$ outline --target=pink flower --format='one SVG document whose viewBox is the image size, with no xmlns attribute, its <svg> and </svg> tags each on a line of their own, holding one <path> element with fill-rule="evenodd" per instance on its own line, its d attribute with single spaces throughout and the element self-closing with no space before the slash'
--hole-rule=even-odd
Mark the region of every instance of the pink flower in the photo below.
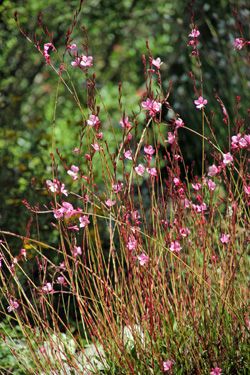
<svg viewBox="0 0 250 375">
<path fill-rule="evenodd" d="M 73 255 L 75 259 L 77 256 L 77 255 L 81 255 L 82 253 L 81 247 L 79 246 L 80 247 L 74 246 L 73 249 Z"/>
<path fill-rule="evenodd" d="M 132 126 L 131 122 L 129 122 L 129 118 L 126 114 L 126 117 L 122 118 L 121 119 L 119 123 L 123 126 L 121 127 L 129 128 L 133 127 Z"/>
<path fill-rule="evenodd" d="M 221 236 L 220 241 L 224 244 L 229 242 L 230 240 L 230 236 L 231 235 L 227 234 L 228 235 L 222 234 L 222 238 Z"/>
<path fill-rule="evenodd" d="M 132 151 L 130 150 L 125 151 L 124 149 L 124 155 L 125 159 L 133 160 L 132 159 Z"/>
<path fill-rule="evenodd" d="M 82 211 L 82 210 L 78 208 L 76 211 L 71 204 L 67 202 L 63 202 L 61 208 L 57 210 L 54 211 L 54 214 L 55 218 L 60 218 L 64 216 L 66 217 L 64 218 L 70 218 L 74 215 L 80 214 L 78 213 Z"/>
<path fill-rule="evenodd" d="M 138 175 L 142 177 L 143 177 L 144 171 L 145 171 L 145 167 L 141 164 L 140 163 L 138 167 L 135 167 L 135 170 L 137 174 Z"/>
<path fill-rule="evenodd" d="M 106 205 L 110 208 L 114 205 L 116 204 L 116 200 L 112 201 L 109 199 L 106 201 L 105 200 Z"/>
<path fill-rule="evenodd" d="M 93 56 L 92 58 L 92 56 L 86 57 L 85 55 L 81 55 L 81 60 L 80 65 L 84 67 L 92 67 Z"/>
<path fill-rule="evenodd" d="M 72 178 L 72 180 L 78 180 L 77 174 L 79 170 L 79 168 L 77 166 L 73 165 L 71 166 L 71 170 L 68 170 L 67 172 Z"/>
<path fill-rule="evenodd" d="M 149 111 L 150 116 L 153 116 L 155 113 L 160 111 L 161 109 L 162 104 L 151 99 L 147 98 L 145 102 L 144 100 L 142 103 L 142 108 L 143 106 L 144 110 L 149 110 L 150 112 Z"/>
<path fill-rule="evenodd" d="M 163 362 L 163 368 L 164 372 L 166 372 L 170 370 L 174 365 L 174 362 L 173 362 L 169 360 L 165 362 Z"/>
<path fill-rule="evenodd" d="M 208 176 L 212 177 L 213 176 L 219 173 L 219 169 L 213 164 L 213 165 L 209 167 L 209 171 Z"/>
<path fill-rule="evenodd" d="M 184 123 L 182 119 L 180 118 L 178 118 L 175 122 L 176 126 L 176 130 L 177 129 L 184 126 Z"/>
<path fill-rule="evenodd" d="M 79 150 L 81 149 L 75 148 L 73 152 L 76 153 L 81 153 L 83 151 Z"/>
<path fill-rule="evenodd" d="M 250 186 L 246 187 L 248 186 L 244 186 L 245 193 L 248 195 L 250 195 Z"/>
<path fill-rule="evenodd" d="M 52 43 L 48 43 L 44 44 L 44 52 L 45 50 L 47 52 L 51 46 L 53 51 L 54 49 L 55 51 L 55 48 Z"/>
<path fill-rule="evenodd" d="M 207 100 L 205 98 L 204 100 L 202 96 L 200 96 L 197 101 L 196 99 L 194 102 L 196 106 L 197 109 L 201 109 L 202 108 L 207 104 Z"/>
<path fill-rule="evenodd" d="M 176 186 L 180 186 L 181 185 L 180 181 L 176 176 L 175 178 L 174 176 L 173 181 L 175 185 Z"/>
<path fill-rule="evenodd" d="M 246 147 L 248 142 L 246 141 L 245 136 L 243 139 L 242 137 L 239 141 L 239 146 L 242 148 Z"/>
<path fill-rule="evenodd" d="M 75 62 L 71 62 L 71 65 L 74 66 L 79 66 L 80 65 L 80 61 L 81 61 L 79 57 L 76 57 L 76 61 Z"/>
<path fill-rule="evenodd" d="M 143 252 L 141 255 L 137 255 L 137 259 L 138 259 L 141 266 L 143 266 L 148 262 L 149 258 L 150 257 L 147 257 Z"/>
<path fill-rule="evenodd" d="M 232 144 L 232 148 L 237 148 L 238 142 L 240 139 L 242 135 L 240 134 L 242 133 L 238 133 L 236 136 L 232 136 L 231 138 Z"/>
<path fill-rule="evenodd" d="M 130 251 L 134 250 L 136 246 L 137 242 L 133 237 L 129 237 L 129 241 L 127 246 Z"/>
<path fill-rule="evenodd" d="M 98 144 L 98 142 L 97 142 L 93 145 L 92 143 L 91 145 L 95 151 L 101 150 L 100 149 L 100 148 Z"/>
<path fill-rule="evenodd" d="M 188 199 L 186 198 L 185 198 L 181 200 L 181 204 L 185 210 L 187 207 L 190 207 L 190 203 Z"/>
<path fill-rule="evenodd" d="M 195 211 L 196 210 L 197 213 L 201 213 L 207 209 L 206 206 L 206 204 L 204 203 L 200 204 L 202 205 L 197 205 L 193 204 L 192 207 Z"/>
<path fill-rule="evenodd" d="M 67 202 L 63 202 L 62 205 L 63 207 L 61 208 L 63 213 L 65 217 L 66 218 L 70 218 L 74 215 L 76 211 L 71 204 Z"/>
<path fill-rule="evenodd" d="M 49 180 L 46 180 L 46 183 L 50 190 L 54 193 L 60 193 L 60 192 L 67 196 L 68 196 L 68 192 L 69 191 L 65 190 L 65 184 L 61 184 L 61 187 L 59 181 L 55 179 L 54 181 L 53 179 L 53 182 Z"/>
<path fill-rule="evenodd" d="M 222 369 L 218 367 L 215 367 L 210 373 L 210 375 L 218 375 L 222 374 Z"/>
<path fill-rule="evenodd" d="M 151 155 L 153 155 L 155 152 L 154 148 L 151 146 L 146 147 L 148 146 L 144 146 L 144 150 L 146 154 Z"/>
<path fill-rule="evenodd" d="M 114 193 L 119 193 L 117 192 L 122 191 L 123 187 L 123 183 L 120 182 L 122 181 L 118 181 L 118 183 L 113 185 L 112 186 L 114 190 Z"/>
<path fill-rule="evenodd" d="M 134 220 L 136 220 L 140 218 L 140 215 L 138 210 L 134 210 L 136 211 L 131 211 L 131 215 Z"/>
<path fill-rule="evenodd" d="M 233 46 L 236 47 L 234 48 L 240 50 L 242 49 L 244 44 L 242 39 L 240 38 L 236 38 L 234 44 L 233 42 Z"/>
<path fill-rule="evenodd" d="M 178 251 L 182 250 L 182 248 L 179 243 L 178 241 L 174 241 L 170 243 L 172 244 L 171 245 L 169 249 L 169 250 L 173 252 L 180 252 Z"/>
<path fill-rule="evenodd" d="M 157 173 L 156 168 L 153 168 L 149 169 L 151 168 L 146 168 L 146 170 L 151 177 L 156 176 L 157 176 Z"/>
<path fill-rule="evenodd" d="M 163 141 L 171 144 L 173 144 L 175 140 L 175 138 L 174 134 L 173 134 L 169 132 L 167 133 L 168 135 L 168 139 L 165 141 Z"/>
<path fill-rule="evenodd" d="M 57 278 L 57 283 L 59 284 L 63 284 L 65 281 L 64 277 L 60 276 Z"/>
<path fill-rule="evenodd" d="M 20 252 L 20 255 L 23 260 L 23 256 L 24 258 L 27 262 L 27 256 L 26 249 L 24 248 L 22 248 Z"/>
<path fill-rule="evenodd" d="M 194 29 L 190 32 L 192 33 L 188 35 L 189 37 L 196 38 L 200 35 L 200 32 L 196 29 Z"/>
<path fill-rule="evenodd" d="M 68 49 L 72 50 L 76 48 L 76 44 L 71 44 L 73 45 L 68 45 L 67 48 Z"/>
<path fill-rule="evenodd" d="M 179 231 L 182 237 L 185 237 L 191 234 L 190 230 L 186 227 L 187 228 L 180 228 L 180 230 Z"/>
<path fill-rule="evenodd" d="M 246 133 L 244 136 L 244 138 L 246 141 L 249 146 L 250 144 L 250 134 L 247 135 Z"/>
<path fill-rule="evenodd" d="M 230 164 L 233 160 L 233 158 L 229 152 L 225 154 L 223 154 L 223 163 L 226 164 Z"/>
<path fill-rule="evenodd" d="M 80 227 L 84 227 L 91 222 L 88 220 L 88 216 L 84 215 L 79 218 L 80 223 Z"/>
<path fill-rule="evenodd" d="M 197 191 L 201 188 L 201 184 L 199 183 L 195 183 L 197 184 L 192 184 L 192 187 L 195 188 L 193 189 Z"/>
<path fill-rule="evenodd" d="M 101 131 L 99 134 L 95 134 L 95 137 L 99 139 L 102 139 L 103 135 L 103 134 Z"/>
<path fill-rule="evenodd" d="M 47 293 L 51 292 L 52 290 L 52 284 L 51 283 L 47 283 L 42 289 Z"/>
<path fill-rule="evenodd" d="M 90 115 L 88 121 L 87 119 L 87 124 L 90 126 L 95 126 L 99 121 L 99 120 L 98 116 L 92 115 Z"/>
<path fill-rule="evenodd" d="M 52 47 L 52 50 L 55 50 L 55 47 L 51 44 L 53 43 L 48 43 L 44 45 L 44 49 L 43 56 L 45 57 L 46 61 L 46 65 L 50 65 L 51 63 L 50 59 L 50 55 L 48 53 L 49 48 Z"/>
<path fill-rule="evenodd" d="M 160 66 L 164 63 L 160 61 L 162 60 L 158 57 L 155 61 L 155 59 L 152 60 L 152 64 L 158 68 L 156 69 L 160 69 Z"/>
<path fill-rule="evenodd" d="M 19 304 L 18 302 L 11 299 L 10 300 L 10 304 L 7 308 L 8 312 L 10 312 L 14 310 L 14 309 L 18 309 L 19 305 Z"/>
<path fill-rule="evenodd" d="M 207 183 L 209 190 L 213 191 L 214 190 L 215 190 L 216 185 L 213 181 L 209 179 Z"/>
<path fill-rule="evenodd" d="M 70 230 L 74 230 L 78 232 L 79 232 L 79 229 L 77 225 L 73 225 L 75 226 L 69 226 L 68 229 Z"/>
</svg>

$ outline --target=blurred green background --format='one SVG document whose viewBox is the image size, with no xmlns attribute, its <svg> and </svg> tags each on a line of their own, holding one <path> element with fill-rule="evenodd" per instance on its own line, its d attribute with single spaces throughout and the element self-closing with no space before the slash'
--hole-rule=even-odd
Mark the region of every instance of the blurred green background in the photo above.
<svg viewBox="0 0 250 375">
<path fill-rule="evenodd" d="M 22 202 L 25 198 L 32 207 L 38 202 L 42 210 L 44 204 L 48 204 L 48 196 L 44 186 L 44 180 L 51 179 L 51 140 L 54 104 L 57 82 L 57 77 L 31 43 L 26 40 L 17 28 L 14 18 L 14 11 L 18 11 L 19 21 L 27 31 L 42 35 L 37 20 L 39 10 L 43 11 L 43 23 L 54 35 L 54 43 L 62 56 L 65 48 L 65 38 L 67 31 L 72 24 L 74 14 L 79 5 L 79 1 L 41 0 L 37 1 L 25 0 L 15 1 L 3 0 L 0 6 L 0 36 L 1 54 L 0 58 L 1 84 L 0 109 L 1 109 L 0 166 L 1 201 L 0 206 L 0 228 L 24 235 L 31 215 Z M 80 47 L 80 42 L 87 42 L 80 26 L 85 25 L 89 38 L 89 54 L 93 56 L 94 66 L 90 73 L 95 72 L 97 85 L 111 117 L 114 127 L 119 129 L 120 113 L 118 101 L 118 84 L 123 81 L 123 101 L 126 112 L 130 115 L 137 110 L 141 91 L 145 90 L 142 55 L 147 55 L 145 40 L 148 40 L 152 54 L 155 58 L 160 57 L 164 63 L 161 68 L 164 92 L 166 91 L 171 80 L 173 85 L 169 101 L 174 109 L 181 117 L 187 126 L 201 133 L 201 112 L 195 109 L 193 101 L 196 99 L 189 73 L 192 69 L 197 78 L 197 88 L 200 88 L 196 58 L 190 55 L 192 48 L 188 46 L 190 29 L 189 1 L 143 0 L 86 0 L 73 31 L 74 42 Z M 235 24 L 233 9 L 237 5 L 239 20 L 243 26 L 243 34 L 250 39 L 249 25 L 250 13 L 246 1 L 212 0 L 208 2 L 196 0 L 193 7 L 194 19 L 200 31 L 199 44 L 200 58 L 202 62 L 204 86 L 204 97 L 208 100 L 207 113 L 214 111 L 214 125 L 219 143 L 223 146 L 228 131 L 224 123 L 222 111 L 215 98 L 213 91 L 214 87 L 223 101 L 229 114 L 232 129 L 235 123 L 234 110 L 237 95 L 241 96 L 240 114 L 246 116 L 249 99 L 249 70 L 245 51 L 235 51 L 232 45 L 236 37 L 240 36 Z M 55 135 L 55 145 L 68 163 L 77 161 L 77 157 L 72 152 L 79 144 L 79 134 L 82 124 L 81 115 L 70 94 L 60 84 Z M 179 133 L 181 147 L 187 164 L 196 161 L 195 173 L 200 174 L 201 143 L 199 138 L 181 129 Z M 65 61 L 74 81 L 84 108 L 85 94 L 85 86 L 84 75 L 78 70 L 70 66 L 71 59 L 66 55 Z M 51 245 L 57 241 L 57 232 L 51 233 L 50 218 L 42 214 L 39 219 L 44 241 L 48 240 Z M 108 142 L 112 142 L 112 134 L 103 110 L 101 110 L 102 127 Z M 12 251 L 19 253 L 22 242 L 9 238 Z M 35 219 L 30 224 L 29 231 L 33 232 L 37 223 Z M 49 41 L 44 37 L 42 45 Z M 209 160 L 211 151 L 207 149 Z"/>
</svg>

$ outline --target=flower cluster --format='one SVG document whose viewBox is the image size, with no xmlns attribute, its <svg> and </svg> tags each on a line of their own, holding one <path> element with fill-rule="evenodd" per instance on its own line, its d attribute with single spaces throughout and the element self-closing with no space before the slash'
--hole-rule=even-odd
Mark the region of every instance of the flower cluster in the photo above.
<svg viewBox="0 0 250 375">
<path fill-rule="evenodd" d="M 50 47 L 53 49 L 51 50 L 55 50 L 55 48 L 52 43 L 48 43 L 44 45 L 44 49 L 43 56 L 45 57 L 46 61 L 46 65 L 50 65 L 52 61 L 50 60 L 50 56 L 48 52 Z"/>
<path fill-rule="evenodd" d="M 87 67 L 92 67 L 93 56 L 92 58 L 92 56 L 88 56 L 88 57 L 83 54 L 79 57 L 76 57 L 76 59 L 73 63 L 72 61 L 71 64 L 72 66 Z"/>
<path fill-rule="evenodd" d="M 149 110 L 149 114 L 150 116 L 154 116 L 155 114 L 161 110 L 162 103 L 161 105 L 161 103 L 151 99 L 147 98 L 145 102 L 144 100 L 142 103 L 142 106 L 144 110 Z"/>
<path fill-rule="evenodd" d="M 65 184 L 61 183 L 56 179 L 54 179 L 53 182 L 50 180 L 46 180 L 46 183 L 50 191 L 54 193 L 62 193 L 67 196 L 68 196 L 68 192 L 65 188 Z"/>
<path fill-rule="evenodd" d="M 199 37 L 200 33 L 198 30 L 197 26 L 194 28 L 193 28 L 191 32 L 188 36 L 190 38 L 192 38 L 193 39 L 189 41 L 189 45 L 194 47 L 193 48 L 192 55 L 194 55 L 198 56 L 198 49 L 197 47 L 198 43 L 197 38 Z"/>
<path fill-rule="evenodd" d="M 244 148 L 248 148 L 250 145 L 250 134 L 246 134 L 242 135 L 243 134 L 239 133 L 235 136 L 232 136 L 231 139 L 231 148 L 233 149 Z"/>
</svg>

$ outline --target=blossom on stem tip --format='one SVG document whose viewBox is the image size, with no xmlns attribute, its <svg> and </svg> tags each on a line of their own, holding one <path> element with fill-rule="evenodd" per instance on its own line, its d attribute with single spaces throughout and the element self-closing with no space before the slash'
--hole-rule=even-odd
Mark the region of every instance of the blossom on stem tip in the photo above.
<svg viewBox="0 0 250 375">
<path fill-rule="evenodd" d="M 213 181 L 209 179 L 207 182 L 208 188 L 208 189 L 212 191 L 215 190 L 216 185 Z"/>
<path fill-rule="evenodd" d="M 222 375 L 222 369 L 218 367 L 215 367 L 210 373 L 210 375 Z"/>
<path fill-rule="evenodd" d="M 174 362 L 173 362 L 170 360 L 163 362 L 163 368 L 164 372 L 167 372 L 168 371 L 174 366 Z"/>
<path fill-rule="evenodd" d="M 136 168 L 135 166 L 135 170 L 138 176 L 139 175 L 140 177 L 144 177 L 143 176 L 145 170 L 145 167 L 141 164 L 139 164 Z"/>
<path fill-rule="evenodd" d="M 118 181 L 118 182 L 117 184 L 113 184 L 112 186 L 114 190 L 114 193 L 118 193 L 118 192 L 122 191 L 123 187 L 123 183 L 120 182 L 122 181 Z"/>
<path fill-rule="evenodd" d="M 224 242 L 224 244 L 229 242 L 230 240 L 230 236 L 231 235 L 227 234 L 228 235 L 222 234 L 222 238 L 221 236 L 220 240 L 223 244 Z"/>
<path fill-rule="evenodd" d="M 42 291 L 46 291 L 44 292 L 48 293 L 52 291 L 52 284 L 48 282 L 42 289 L 44 290 Z"/>
<path fill-rule="evenodd" d="M 154 148 L 150 145 L 151 146 L 146 147 L 148 146 L 144 146 L 144 150 L 146 154 L 151 155 L 153 155 L 155 152 Z"/>
<path fill-rule="evenodd" d="M 136 246 L 137 242 L 133 237 L 129 237 L 129 241 L 127 246 L 130 251 L 134 250 Z"/>
<path fill-rule="evenodd" d="M 88 216 L 84 215 L 79 218 L 80 226 L 81 227 L 87 227 L 85 226 L 91 222 L 88 220 Z"/>
<path fill-rule="evenodd" d="M 141 255 L 137 255 L 137 259 L 138 259 L 141 266 L 143 266 L 148 262 L 149 258 L 150 257 L 147 257 L 143 252 Z"/>
<path fill-rule="evenodd" d="M 116 200 L 112 201 L 109 199 L 106 201 L 105 200 L 106 205 L 110 208 L 114 205 L 116 204 Z"/>
<path fill-rule="evenodd" d="M 60 193 L 60 192 L 67 196 L 68 196 L 68 192 L 69 191 L 65 190 L 65 184 L 61 184 L 61 187 L 59 181 L 55 179 L 54 178 L 53 182 L 49 180 L 46 180 L 46 183 L 49 188 L 51 192 L 56 193 Z"/>
<path fill-rule="evenodd" d="M 79 168 L 77 166 L 73 165 L 72 165 L 70 170 L 67 171 L 67 175 L 68 173 L 72 178 L 72 180 L 78 180 L 77 174 L 79 170 Z"/>
<path fill-rule="evenodd" d="M 59 276 L 57 279 L 57 283 L 59 284 L 63 284 L 65 281 L 64 277 L 63 276 Z"/>
<path fill-rule="evenodd" d="M 153 59 L 152 62 L 153 65 L 157 67 L 157 69 L 160 69 L 160 66 L 164 63 L 160 61 L 162 60 L 158 57 L 157 59 Z"/>
<path fill-rule="evenodd" d="M 165 141 L 164 142 L 168 143 L 173 144 L 175 140 L 175 135 L 169 132 L 167 133 L 168 135 L 168 139 Z"/>
<path fill-rule="evenodd" d="M 177 118 L 179 119 L 176 119 L 175 123 L 176 125 L 176 129 L 177 129 L 184 126 L 184 123 L 182 119 L 181 118 Z"/>
<path fill-rule="evenodd" d="M 151 177 L 155 176 L 156 177 L 157 176 L 157 172 L 156 168 L 153 168 L 149 169 L 151 168 L 146 168 L 146 170 Z"/>
<path fill-rule="evenodd" d="M 240 50 L 242 49 L 244 44 L 242 39 L 240 38 L 236 38 L 234 44 L 233 42 L 233 46 L 236 47 L 234 48 Z"/>
<path fill-rule="evenodd" d="M 124 155 L 125 159 L 133 160 L 132 159 L 132 151 L 130 150 L 125 151 L 124 149 Z"/>
<path fill-rule="evenodd" d="M 100 148 L 98 144 L 98 142 L 97 142 L 93 145 L 92 143 L 91 145 L 95 151 L 101 150 L 100 149 Z"/>
<path fill-rule="evenodd" d="M 178 251 L 182 250 L 182 248 L 179 243 L 178 241 L 175 241 L 171 242 L 171 244 L 169 250 L 173 252 L 180 252 Z"/>
<path fill-rule="evenodd" d="M 18 302 L 11 299 L 10 300 L 10 304 L 7 308 L 8 312 L 10 312 L 18 308 L 19 307 L 19 303 Z"/>
<path fill-rule="evenodd" d="M 223 154 L 223 163 L 226 164 L 230 164 L 233 160 L 233 159 L 232 155 L 228 152 L 229 153 Z"/>
<path fill-rule="evenodd" d="M 69 45 L 68 44 L 67 49 L 72 50 L 76 48 L 76 44 L 71 44 L 73 45 Z"/>
<path fill-rule="evenodd" d="M 196 29 L 192 29 L 191 34 L 187 35 L 192 38 L 197 38 L 200 34 L 200 32 Z"/>
<path fill-rule="evenodd" d="M 250 186 L 244 186 L 245 193 L 248 195 L 250 195 Z"/>
<path fill-rule="evenodd" d="M 186 227 L 187 228 L 180 228 L 180 230 L 179 231 L 182 237 L 185 237 L 191 234 L 190 230 Z"/>
<path fill-rule="evenodd" d="M 194 101 L 195 104 L 197 109 L 201 109 L 202 108 L 207 104 L 207 100 L 205 99 L 202 98 L 204 97 L 200 96 L 197 100 Z"/>
<path fill-rule="evenodd" d="M 123 119 L 122 117 L 119 123 L 121 125 L 123 126 L 121 127 L 130 128 L 132 127 L 132 123 L 130 122 L 129 121 L 129 117 L 126 115 Z"/>
<path fill-rule="evenodd" d="M 71 62 L 72 67 L 73 66 L 80 66 L 80 65 L 84 67 L 92 67 L 93 56 L 92 58 L 92 56 L 86 57 L 86 56 L 82 54 L 80 57 L 76 57 L 76 60 L 73 62 Z"/>
<path fill-rule="evenodd" d="M 144 100 L 142 103 L 142 108 L 143 106 L 144 110 L 149 110 L 150 117 L 151 115 L 152 117 L 155 113 L 160 111 L 161 109 L 162 104 L 154 100 L 147 98 L 145 102 Z"/>
<path fill-rule="evenodd" d="M 81 247 L 80 246 L 76 247 L 78 246 L 74 246 L 73 251 L 73 255 L 76 259 L 77 255 L 81 255 L 82 253 Z"/>
<path fill-rule="evenodd" d="M 87 119 L 87 124 L 90 126 L 95 126 L 99 121 L 99 120 L 98 116 L 92 115 L 90 115 L 88 121 Z"/>
<path fill-rule="evenodd" d="M 213 165 L 209 167 L 209 171 L 208 176 L 212 177 L 213 176 L 219 173 L 219 168 L 217 168 L 213 163 Z"/>
</svg>

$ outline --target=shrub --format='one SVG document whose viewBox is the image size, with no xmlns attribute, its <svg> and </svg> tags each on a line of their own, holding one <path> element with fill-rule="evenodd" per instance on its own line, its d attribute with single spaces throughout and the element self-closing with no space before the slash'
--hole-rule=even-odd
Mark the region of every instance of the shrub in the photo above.
<svg viewBox="0 0 250 375">
<path fill-rule="evenodd" d="M 30 39 L 14 17 L 21 31 L 43 56 L 47 65 L 58 77 L 52 132 L 51 164 L 52 170 L 51 180 L 46 180 L 44 189 L 50 199 L 43 210 L 25 203 L 27 208 L 38 217 L 43 214 L 51 215 L 51 233 L 58 233 L 58 244 L 43 243 L 42 239 L 33 240 L 29 234 L 23 237 L 23 246 L 18 257 L 14 257 L 5 237 L 1 241 L 1 290 L 6 300 L 2 302 L 2 312 L 20 329 L 28 358 L 24 360 L 14 341 L 3 336 L 4 342 L 28 373 L 43 374 L 89 374 L 93 373 L 118 374 L 248 374 L 249 367 L 249 230 L 250 176 L 248 172 L 250 141 L 249 123 L 238 116 L 240 97 L 235 98 L 233 121 L 229 116 L 229 112 L 216 92 L 215 97 L 224 116 L 222 125 L 228 129 L 228 138 L 222 145 L 217 141 L 213 120 L 213 111 L 207 112 L 210 105 L 206 99 L 206 84 L 203 80 L 199 50 L 200 33 L 191 10 L 191 30 L 188 36 L 190 50 L 199 79 L 190 71 L 190 78 L 193 89 L 194 112 L 201 122 L 201 133 L 197 132 L 184 122 L 169 101 L 171 84 L 166 92 L 162 91 L 161 58 L 152 55 L 147 42 L 148 57 L 143 56 L 145 80 L 145 91 L 140 102 L 136 104 L 132 113 L 127 113 L 123 106 L 123 87 L 119 83 L 118 100 L 121 117 L 118 132 L 105 106 L 105 99 L 98 92 L 95 75 L 92 71 L 95 61 L 88 53 L 88 45 L 76 46 L 72 38 L 73 26 L 67 33 L 65 54 L 61 57 L 53 42 L 53 34 L 44 27 L 40 13 L 38 22 L 45 37 Z M 82 118 L 82 128 L 74 150 L 56 150 L 53 142 L 56 124 L 57 103 L 61 83 L 65 86 L 74 99 Z M 199 136 L 202 147 L 200 177 L 194 175 L 192 166 L 186 165 L 178 140 L 183 131 Z M 86 79 L 86 108 L 82 105 L 70 74 L 75 69 Z M 250 42 L 245 40 L 235 11 L 236 22 L 240 35 L 235 40 L 233 48 L 243 54 Z M 37 261 L 36 276 L 27 271 L 30 255 L 35 253 Z M 106 139 L 104 126 L 112 128 L 113 138 Z M 168 122 L 161 117 L 163 106 L 169 111 Z M 213 159 L 213 164 L 208 164 L 206 155 L 209 151 Z M 2 230 L 3 237 L 12 234 Z M 89 40 L 84 26 L 85 40 Z M 101 175 L 102 183 L 95 183 Z"/>
</svg>

